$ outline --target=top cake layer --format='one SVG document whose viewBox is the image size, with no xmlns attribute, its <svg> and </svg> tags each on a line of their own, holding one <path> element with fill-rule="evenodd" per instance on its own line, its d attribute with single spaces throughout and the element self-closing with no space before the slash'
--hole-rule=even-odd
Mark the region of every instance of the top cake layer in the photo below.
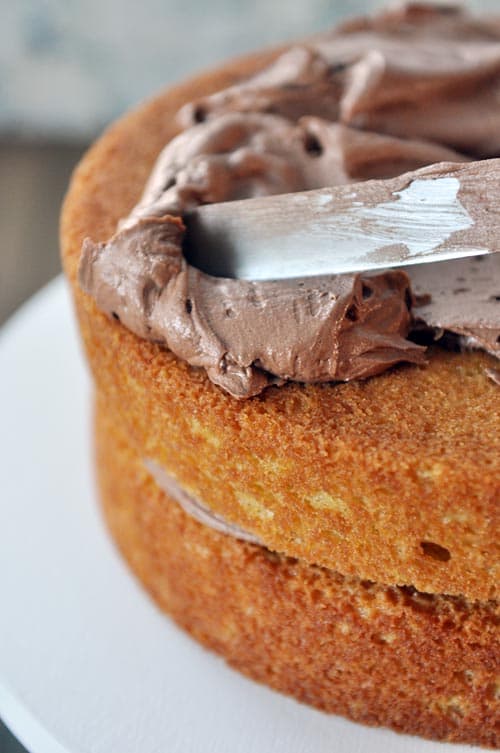
<svg viewBox="0 0 500 753">
<path fill-rule="evenodd" d="M 498 482 L 500 472 L 497 387 L 484 373 L 496 363 L 487 353 L 457 353 L 434 347 L 427 352 L 428 368 L 401 367 L 371 379 L 343 384 L 288 384 L 278 389 L 272 387 L 254 399 L 238 401 L 213 385 L 202 370 L 193 368 L 163 347 L 139 337 L 101 311 L 76 283 L 83 238 L 107 239 L 138 200 L 159 151 L 179 133 L 174 114 L 186 103 L 230 86 L 269 64 L 279 54 L 273 50 L 231 63 L 172 88 L 115 123 L 91 149 L 75 173 L 62 216 L 63 263 L 71 284 L 95 384 L 117 425 L 122 427 L 135 451 L 164 469 L 181 487 L 231 524 L 237 525 L 274 550 L 342 572 L 382 583 L 411 584 L 421 591 L 465 595 L 472 600 L 498 597 Z"/>
</svg>

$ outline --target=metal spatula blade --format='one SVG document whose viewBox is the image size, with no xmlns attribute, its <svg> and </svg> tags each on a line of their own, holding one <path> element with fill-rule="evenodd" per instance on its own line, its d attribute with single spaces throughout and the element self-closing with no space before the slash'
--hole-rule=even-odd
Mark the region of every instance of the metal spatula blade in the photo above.
<svg viewBox="0 0 500 753">
<path fill-rule="evenodd" d="M 191 264 L 214 276 L 258 280 L 267 280 L 366 271 L 460 258 L 500 251 L 500 160 L 494 159 L 479 163 L 434 165 L 390 180 L 377 180 L 316 190 L 200 206 L 185 219 L 188 228 L 186 254 Z"/>
</svg>

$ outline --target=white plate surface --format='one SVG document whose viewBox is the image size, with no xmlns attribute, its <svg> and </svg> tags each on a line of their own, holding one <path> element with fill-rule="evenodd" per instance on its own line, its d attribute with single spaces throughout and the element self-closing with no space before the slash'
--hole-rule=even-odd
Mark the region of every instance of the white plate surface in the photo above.
<svg viewBox="0 0 500 753">
<path fill-rule="evenodd" d="M 103 528 L 96 502 L 91 467 L 89 381 L 81 356 L 65 285 L 60 278 L 37 295 L 6 326 L 0 336 L 0 695 L 0 715 L 32 753 L 324 753 L 435 753 L 446 749 L 453 753 L 471 753 L 472 747 L 440 745 L 382 730 L 369 729 L 316 711 L 241 677 L 215 656 L 199 647 L 157 610 L 126 569 Z"/>
</svg>

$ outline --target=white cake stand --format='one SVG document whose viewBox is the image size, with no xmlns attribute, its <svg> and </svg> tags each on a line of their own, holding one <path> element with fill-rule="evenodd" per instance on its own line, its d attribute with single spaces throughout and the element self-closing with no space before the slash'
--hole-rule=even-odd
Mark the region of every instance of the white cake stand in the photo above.
<svg viewBox="0 0 500 753">
<path fill-rule="evenodd" d="M 158 611 L 126 569 L 105 532 L 96 503 L 91 467 L 89 380 L 83 364 L 65 285 L 59 278 L 28 303 L 0 333 L 0 715 L 31 753 L 324 753 L 437 753 L 444 745 L 361 726 L 316 711 L 250 681 L 225 666 L 224 662 L 198 646 Z M 470 753 L 470 746 L 445 746 L 452 753 Z"/>
</svg>

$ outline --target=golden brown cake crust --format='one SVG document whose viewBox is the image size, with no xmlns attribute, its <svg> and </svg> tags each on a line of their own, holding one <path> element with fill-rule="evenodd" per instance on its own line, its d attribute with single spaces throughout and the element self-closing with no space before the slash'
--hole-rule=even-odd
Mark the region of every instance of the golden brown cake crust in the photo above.
<svg viewBox="0 0 500 753">
<path fill-rule="evenodd" d="M 125 426 L 131 443 L 141 455 L 159 462 L 186 489 L 223 516 L 258 536 L 271 549 L 343 572 L 382 583 L 415 585 L 420 591 L 466 595 L 470 600 L 496 598 L 500 572 L 498 545 L 500 450 L 498 390 L 483 369 L 494 361 L 484 354 L 432 352 L 429 367 L 402 367 L 365 382 L 271 388 L 261 396 L 240 403 L 210 383 L 204 374 L 179 361 L 169 352 L 140 339 L 98 311 L 90 298 L 82 294 L 75 281 L 82 239 L 105 240 L 113 233 L 117 220 L 127 213 L 139 196 L 156 155 L 177 130 L 174 115 L 184 102 L 226 86 L 270 59 L 267 53 L 231 64 L 172 89 L 119 121 L 97 142 L 77 169 L 64 208 L 62 222 L 63 263 L 73 290 L 83 336 L 96 383 L 118 421 Z"/>
<path fill-rule="evenodd" d="M 474 604 L 458 597 L 426 596 L 411 589 L 378 586 L 274 554 L 263 548 L 242 542 L 203 526 L 188 516 L 156 486 L 124 432 L 102 397 L 96 414 L 97 462 L 100 491 L 107 522 L 125 558 L 160 606 L 199 641 L 218 652 L 240 671 L 300 700 L 367 724 L 389 726 L 396 730 L 439 739 L 494 746 L 500 744 L 500 713 L 498 676 L 500 672 L 499 609 L 494 603 Z"/>
</svg>

